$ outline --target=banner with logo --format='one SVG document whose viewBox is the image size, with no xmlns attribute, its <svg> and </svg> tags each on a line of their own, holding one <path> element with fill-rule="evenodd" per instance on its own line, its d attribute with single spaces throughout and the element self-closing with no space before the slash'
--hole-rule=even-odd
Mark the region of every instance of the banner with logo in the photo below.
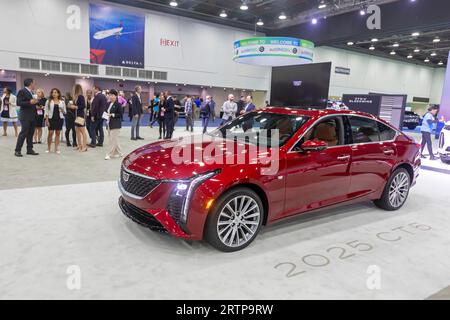
<svg viewBox="0 0 450 320">
<path fill-rule="evenodd" d="M 127 12 L 121 8 L 97 4 L 90 4 L 90 61 L 94 64 L 100 64 L 138 68 L 144 68 L 145 46 L 145 15 L 136 13 Z"/>
<path fill-rule="evenodd" d="M 236 41 L 234 45 L 234 60 L 237 62 L 255 65 L 270 66 L 283 66 L 304 64 L 313 62 L 314 50 L 314 43 L 308 40 L 285 37 L 256 37 L 254 38 L 244 39 Z"/>
</svg>

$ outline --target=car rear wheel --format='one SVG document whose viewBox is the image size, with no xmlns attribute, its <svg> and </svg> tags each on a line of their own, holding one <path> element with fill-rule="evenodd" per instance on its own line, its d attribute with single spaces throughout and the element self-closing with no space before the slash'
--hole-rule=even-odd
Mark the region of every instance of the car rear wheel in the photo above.
<svg viewBox="0 0 450 320">
<path fill-rule="evenodd" d="M 383 209 L 390 211 L 398 210 L 403 206 L 406 201 L 409 194 L 411 183 L 410 175 L 407 170 L 403 168 L 398 168 L 400 169 L 395 170 L 388 181 L 383 192 L 382 197 L 378 200 L 374 201 L 375 205 Z"/>
<path fill-rule="evenodd" d="M 264 215 L 264 210 L 262 202 L 258 195 L 250 189 L 244 187 L 233 189 L 222 196 L 214 206 L 212 211 L 208 219 L 205 232 L 205 238 L 212 246 L 221 251 L 228 252 L 232 252 L 241 250 L 248 246 L 256 237 L 261 227 Z"/>
</svg>

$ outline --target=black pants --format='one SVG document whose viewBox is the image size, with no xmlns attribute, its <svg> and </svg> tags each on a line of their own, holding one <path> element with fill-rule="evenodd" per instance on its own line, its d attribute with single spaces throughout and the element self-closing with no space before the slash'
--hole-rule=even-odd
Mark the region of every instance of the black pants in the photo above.
<svg viewBox="0 0 450 320">
<path fill-rule="evenodd" d="M 171 139 L 173 134 L 174 128 L 174 118 L 167 118 L 165 119 L 166 131 L 166 139 Z"/>
<path fill-rule="evenodd" d="M 33 120 L 21 120 L 21 130 L 18 136 L 17 142 L 15 150 L 17 152 L 21 152 L 23 145 L 26 139 L 27 145 L 27 152 L 29 152 L 33 150 L 33 138 L 35 130 L 36 124 L 36 119 L 31 119 Z"/>
<path fill-rule="evenodd" d="M 158 119 L 159 129 L 159 136 L 163 138 L 166 136 L 166 123 L 164 118 L 158 118 L 157 121 Z"/>
<path fill-rule="evenodd" d="M 428 151 L 431 158 L 433 158 L 434 157 L 433 150 L 432 146 L 431 133 L 427 132 L 421 132 L 422 134 L 421 148 L 422 154 L 425 147 L 426 145 L 427 147 Z"/>
<path fill-rule="evenodd" d="M 70 143 L 70 131 L 72 131 L 72 135 L 73 145 L 76 146 L 77 144 L 76 137 L 75 124 L 75 120 L 73 119 L 66 119 L 66 125 L 65 136 L 67 145 L 71 144 Z"/>
<path fill-rule="evenodd" d="M 98 144 L 103 145 L 104 141 L 103 118 L 99 120 L 95 120 L 95 121 L 91 123 L 91 144 L 95 145 L 97 142 L 97 135 L 99 135 L 98 142 Z"/>
</svg>

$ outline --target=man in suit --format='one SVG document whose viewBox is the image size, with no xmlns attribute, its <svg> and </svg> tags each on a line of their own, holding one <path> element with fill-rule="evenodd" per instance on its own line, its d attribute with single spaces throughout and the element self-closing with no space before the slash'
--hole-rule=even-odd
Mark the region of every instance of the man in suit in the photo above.
<svg viewBox="0 0 450 320">
<path fill-rule="evenodd" d="M 132 115 L 131 132 L 131 140 L 144 140 L 139 134 L 140 127 L 140 123 L 143 112 L 143 109 L 141 95 L 142 90 L 141 86 L 136 86 L 135 88 L 135 92 L 131 100 Z"/>
<path fill-rule="evenodd" d="M 165 139 L 171 139 L 173 134 L 174 129 L 175 115 L 175 104 L 174 99 L 171 94 L 169 90 L 166 93 L 167 98 L 166 105 L 165 119 L 166 127 L 166 135 Z"/>
<path fill-rule="evenodd" d="M 33 149 L 33 137 L 36 125 L 36 115 L 37 117 L 36 105 L 38 104 L 38 100 L 33 97 L 34 83 L 33 79 L 26 79 L 24 82 L 24 88 L 19 91 L 17 95 L 17 105 L 20 109 L 19 119 L 21 124 L 21 131 L 18 137 L 15 152 L 15 157 L 23 157 L 21 152 L 23 145 L 26 139 L 27 145 L 27 155 L 39 155 Z"/>
<path fill-rule="evenodd" d="M 253 111 L 256 110 L 256 106 L 253 103 L 253 98 L 250 94 L 248 97 L 247 95 L 245 107 L 241 112 L 241 114 L 245 114 Z M 243 123 L 242 127 L 244 131 L 245 132 L 253 127 L 253 119 L 249 119 Z"/>
<path fill-rule="evenodd" d="M 92 100 L 90 113 L 91 121 L 91 142 L 88 147 L 94 148 L 97 146 L 102 147 L 104 142 L 103 117 L 103 113 L 107 110 L 108 106 L 107 98 L 101 91 L 99 86 L 95 85 L 93 89 L 94 93 L 94 99 Z M 97 141 L 97 132 L 99 133 L 98 143 Z"/>
<path fill-rule="evenodd" d="M 241 116 L 241 111 L 245 109 L 246 104 L 245 101 L 245 97 L 243 96 L 241 96 L 239 101 L 237 103 L 237 111 L 236 116 L 237 118 L 240 114 Z"/>
</svg>

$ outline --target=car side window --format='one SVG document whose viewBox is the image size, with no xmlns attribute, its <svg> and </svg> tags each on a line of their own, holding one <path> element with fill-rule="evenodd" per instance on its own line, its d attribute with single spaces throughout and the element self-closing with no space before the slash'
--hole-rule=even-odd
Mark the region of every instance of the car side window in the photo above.
<svg viewBox="0 0 450 320">
<path fill-rule="evenodd" d="M 303 143 L 309 140 L 314 140 L 326 142 L 329 147 L 343 145 L 344 137 L 344 127 L 343 122 L 341 117 L 334 117 L 330 118 L 326 118 L 318 123 L 313 127 L 308 130 L 295 149 L 299 149 Z"/>
<path fill-rule="evenodd" d="M 377 121 L 368 118 L 352 116 L 349 117 L 349 121 L 352 133 L 353 142 L 354 144 L 363 143 L 380 142 L 380 135 Z"/>
<path fill-rule="evenodd" d="M 378 126 L 380 134 L 380 141 L 389 141 L 394 139 L 397 134 L 397 132 L 393 129 L 386 125 L 380 122 L 378 122 Z"/>
</svg>

